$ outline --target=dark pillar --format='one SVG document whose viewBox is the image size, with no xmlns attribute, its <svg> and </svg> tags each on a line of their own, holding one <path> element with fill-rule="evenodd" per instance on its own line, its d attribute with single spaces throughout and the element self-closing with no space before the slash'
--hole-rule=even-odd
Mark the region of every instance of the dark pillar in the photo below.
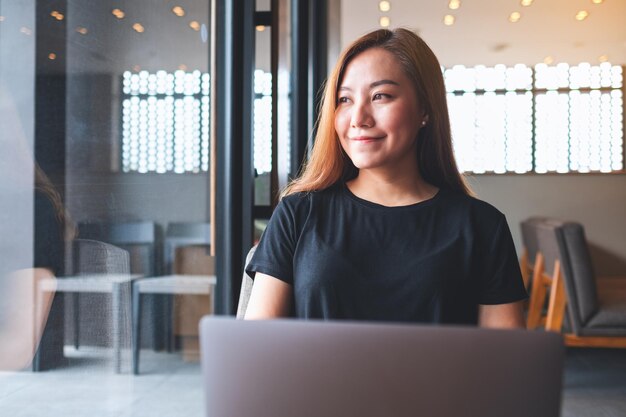
<svg viewBox="0 0 626 417">
<path fill-rule="evenodd" d="M 215 302 L 216 314 L 235 314 L 241 285 L 245 255 L 252 245 L 253 171 L 252 146 L 252 123 L 254 52 L 254 22 L 255 0 L 216 0 L 215 56 L 216 98 L 216 129 L 216 185 L 215 204 L 216 214 L 215 235 L 217 284 Z"/>
<path fill-rule="evenodd" d="M 52 9 L 66 16 L 67 4 L 65 0 L 58 0 L 51 2 L 37 2 L 36 11 L 36 45 L 35 130 L 34 154 L 36 163 L 40 168 L 35 171 L 34 238 L 34 267 L 51 269 L 57 277 L 64 275 L 64 224 L 59 218 L 59 212 L 64 210 L 65 161 L 66 113 L 66 19 L 58 21 L 50 16 Z M 56 294 L 54 298 L 32 366 L 34 371 L 49 369 L 58 366 L 65 360 L 63 356 L 64 332 L 64 307 L 62 294 Z"/>
<path fill-rule="evenodd" d="M 323 93 L 321 89 L 327 76 L 328 32 L 327 0 L 291 0 L 292 22 L 292 77 L 291 151 L 291 168 L 290 173 L 293 178 L 299 171 L 300 167 L 313 143 L 316 122 Z"/>
</svg>

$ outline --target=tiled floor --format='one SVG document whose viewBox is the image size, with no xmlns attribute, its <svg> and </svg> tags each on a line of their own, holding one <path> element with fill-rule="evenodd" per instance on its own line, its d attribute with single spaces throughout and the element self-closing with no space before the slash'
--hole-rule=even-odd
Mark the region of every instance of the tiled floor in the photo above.
<svg viewBox="0 0 626 417">
<path fill-rule="evenodd" d="M 112 372 L 112 366 L 106 350 L 81 348 L 79 352 L 69 349 L 65 354 L 71 357 L 69 367 L 35 374 L 28 372 L 0 372 L 0 416 L 23 417 L 43 416 L 50 417 L 202 417 L 204 408 L 199 363 L 184 363 L 179 354 L 156 353 L 148 351 L 142 351 L 141 375 L 135 377 L 129 373 L 117 375 Z M 626 417 L 626 350 L 592 349 L 575 349 L 567 352 L 562 417 Z M 124 367 L 128 371 L 130 367 L 127 360 Z"/>
<path fill-rule="evenodd" d="M 564 381 L 563 404 L 562 417 L 626 417 L 626 349 L 569 349 L 567 353 Z"/>
<path fill-rule="evenodd" d="M 180 354 L 157 353 L 142 350 L 141 367 L 141 376 L 130 375 L 130 364 L 126 360 L 123 367 L 126 373 L 114 374 L 108 350 L 83 348 L 78 352 L 66 348 L 66 355 L 71 358 L 68 367 L 39 373 L 21 372 L 0 372 L 0 416 L 23 417 L 41 416 L 54 417 L 149 417 L 172 416 L 201 417 L 204 409 L 199 363 L 183 363 Z"/>
</svg>

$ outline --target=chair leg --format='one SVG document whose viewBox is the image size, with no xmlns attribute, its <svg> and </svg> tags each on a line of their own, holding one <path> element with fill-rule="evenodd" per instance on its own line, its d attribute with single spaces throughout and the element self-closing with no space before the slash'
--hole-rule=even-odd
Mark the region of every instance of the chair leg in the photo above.
<svg viewBox="0 0 626 417">
<path fill-rule="evenodd" d="M 114 369 L 116 373 L 121 373 L 121 328 L 120 324 L 121 310 L 123 308 L 122 297 L 122 289 L 120 283 L 114 283 L 111 296 L 112 298 L 112 324 L 113 342 L 114 364 Z"/>
<path fill-rule="evenodd" d="M 152 308 L 151 314 L 153 325 L 152 331 L 153 347 L 154 352 L 161 351 L 168 348 L 166 341 L 167 322 L 162 318 L 165 317 L 166 301 L 167 296 L 156 294 L 148 294 L 149 304 Z"/>
<path fill-rule="evenodd" d="M 174 295 L 165 295 L 165 310 L 164 321 L 166 325 L 165 331 L 166 343 L 166 348 L 168 353 L 171 353 L 175 351 L 174 333 L 173 329 L 174 325 L 173 302 Z"/>
<path fill-rule="evenodd" d="M 524 248 L 523 251 L 522 255 L 520 259 L 520 267 L 524 284 L 525 288 L 528 289 L 529 287 L 530 276 L 529 275 L 529 268 L 528 253 L 526 248 Z"/>
<path fill-rule="evenodd" d="M 79 293 L 71 293 L 71 296 L 73 308 L 73 320 L 74 334 L 73 336 L 75 349 L 78 350 L 79 346 L 80 325 L 79 310 L 80 306 Z"/>
<path fill-rule="evenodd" d="M 530 297 L 527 320 L 527 329 L 534 329 L 540 326 L 542 311 L 547 291 L 543 276 L 544 268 L 544 259 L 542 253 L 537 253 L 536 255 L 533 273 L 532 286 L 530 293 Z"/>
<path fill-rule="evenodd" d="M 136 285 L 133 285 L 132 296 L 133 297 L 132 304 L 132 356 L 133 374 L 138 375 L 139 373 L 139 361 L 141 337 L 141 312 L 142 308 L 141 301 L 141 294 Z"/>
<path fill-rule="evenodd" d="M 551 289 L 550 298 L 546 323 L 546 330 L 560 332 L 562 328 L 566 302 L 566 296 L 559 259 L 555 263 Z"/>
</svg>

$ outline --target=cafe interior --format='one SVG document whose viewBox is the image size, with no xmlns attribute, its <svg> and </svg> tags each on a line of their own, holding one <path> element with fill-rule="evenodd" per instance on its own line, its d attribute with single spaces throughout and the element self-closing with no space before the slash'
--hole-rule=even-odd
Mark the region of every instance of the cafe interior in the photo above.
<svg viewBox="0 0 626 417">
<path fill-rule="evenodd" d="M 343 48 L 363 34 L 379 28 L 407 28 L 419 34 L 437 55 L 445 80 L 455 156 L 460 169 L 479 199 L 489 202 L 506 215 L 530 298 L 524 305 L 527 331 L 561 333 L 566 347 L 561 412 L 563 416 L 626 416 L 626 194 L 625 139 L 626 1 L 620 0 L 169 0 L 0 0 L 0 335 L 0 415 L 103 416 L 204 416 L 198 323 L 204 315 L 242 316 L 253 281 L 243 272 L 248 253 L 259 240 L 285 186 L 296 177 L 313 143 L 323 84 Z"/>
</svg>

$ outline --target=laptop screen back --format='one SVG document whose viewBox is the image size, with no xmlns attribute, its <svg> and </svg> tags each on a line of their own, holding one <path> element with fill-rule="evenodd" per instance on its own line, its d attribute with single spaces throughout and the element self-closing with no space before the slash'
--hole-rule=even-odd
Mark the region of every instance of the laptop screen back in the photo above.
<svg viewBox="0 0 626 417">
<path fill-rule="evenodd" d="M 201 348 L 207 416 L 212 417 L 410 417 L 419 416 L 442 417 L 461 416 L 500 417 L 554 417 L 560 414 L 563 350 L 562 339 L 558 334 L 517 330 L 498 330 L 471 328 L 283 320 L 269 321 L 237 321 L 232 319 L 205 317 L 201 323 Z"/>
</svg>

